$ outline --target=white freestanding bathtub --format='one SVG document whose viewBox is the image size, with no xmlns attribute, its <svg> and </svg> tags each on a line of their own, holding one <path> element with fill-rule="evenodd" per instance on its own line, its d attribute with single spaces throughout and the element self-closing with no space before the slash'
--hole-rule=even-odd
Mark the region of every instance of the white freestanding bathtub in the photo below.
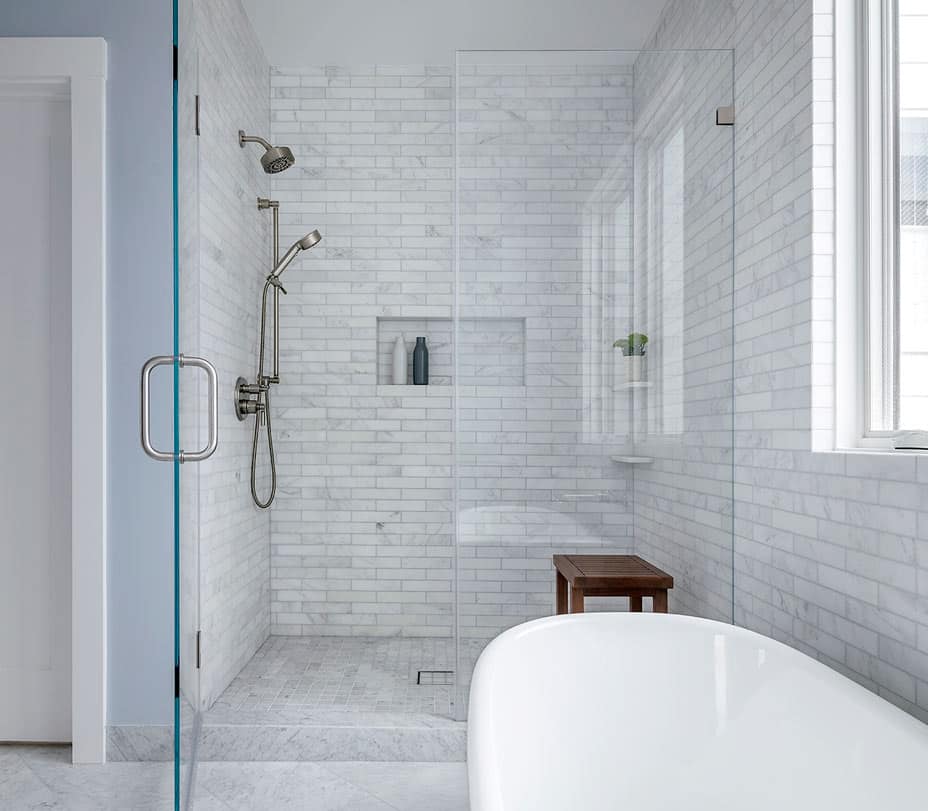
<svg viewBox="0 0 928 811">
<path fill-rule="evenodd" d="M 471 811 L 590 811 L 607 809 L 780 810 L 799 811 L 928 809 L 928 726 L 803 653 L 758 634 L 722 623 L 681 616 L 641 613 L 593 613 L 546 618 L 513 628 L 490 643 L 477 662 L 470 693 L 468 753 Z"/>
</svg>

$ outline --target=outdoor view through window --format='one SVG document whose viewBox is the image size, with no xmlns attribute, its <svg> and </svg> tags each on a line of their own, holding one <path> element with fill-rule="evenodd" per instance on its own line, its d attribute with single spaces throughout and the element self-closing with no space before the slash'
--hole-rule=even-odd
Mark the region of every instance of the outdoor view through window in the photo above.
<svg viewBox="0 0 928 811">
<path fill-rule="evenodd" d="M 928 48 L 928 0 L 899 0 L 898 51 L 899 112 L 898 129 L 899 158 L 898 221 L 899 234 L 898 301 L 899 332 L 898 339 L 898 404 L 897 425 L 888 428 L 928 430 Z"/>
</svg>

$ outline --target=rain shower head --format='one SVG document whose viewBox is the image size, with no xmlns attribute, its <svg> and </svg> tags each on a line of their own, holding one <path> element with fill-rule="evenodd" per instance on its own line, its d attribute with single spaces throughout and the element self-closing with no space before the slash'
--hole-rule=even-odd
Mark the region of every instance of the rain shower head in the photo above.
<svg viewBox="0 0 928 811">
<path fill-rule="evenodd" d="M 273 146 L 261 137 L 246 135 L 243 130 L 239 130 L 239 141 L 242 148 L 249 142 L 258 143 L 265 148 L 265 152 L 260 159 L 264 171 L 268 174 L 275 174 L 283 171 L 294 165 L 295 159 L 290 148 L 285 146 Z"/>
<path fill-rule="evenodd" d="M 269 281 L 276 286 L 280 286 L 278 280 L 280 276 L 300 251 L 308 249 L 313 247 L 321 241 L 322 237 L 318 230 L 314 230 L 297 241 L 289 248 L 268 277 Z"/>
</svg>

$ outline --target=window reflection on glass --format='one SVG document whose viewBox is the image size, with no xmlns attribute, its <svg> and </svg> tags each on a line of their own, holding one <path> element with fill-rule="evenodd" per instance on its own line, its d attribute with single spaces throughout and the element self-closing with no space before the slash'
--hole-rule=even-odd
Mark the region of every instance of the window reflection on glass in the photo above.
<svg viewBox="0 0 928 811">
<path fill-rule="evenodd" d="M 681 127 L 663 148 L 662 173 L 661 295 L 660 306 L 661 339 L 660 410 L 662 420 L 661 431 L 666 434 L 678 434 L 683 432 L 684 336 L 684 218 L 685 214 L 684 193 L 684 132 Z"/>
<path fill-rule="evenodd" d="M 685 144 L 683 127 L 671 131 L 669 137 L 652 145 L 647 152 L 648 241 L 644 283 L 649 337 L 647 360 L 647 375 L 650 386 L 647 414 L 647 432 L 649 436 L 676 435 L 683 433 L 684 381 L 684 188 Z"/>
</svg>

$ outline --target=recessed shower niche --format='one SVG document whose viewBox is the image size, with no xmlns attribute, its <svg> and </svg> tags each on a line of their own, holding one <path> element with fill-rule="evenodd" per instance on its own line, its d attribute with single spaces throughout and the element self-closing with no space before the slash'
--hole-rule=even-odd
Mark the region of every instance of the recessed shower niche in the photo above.
<svg viewBox="0 0 928 811">
<path fill-rule="evenodd" d="M 459 384 L 469 386 L 525 386 L 526 322 L 524 318 L 480 317 L 459 320 L 457 339 L 460 343 Z M 397 337 L 403 337 L 407 353 L 407 384 L 412 384 L 412 353 L 417 336 L 426 336 L 428 345 L 430 368 L 430 386 L 450 386 L 454 381 L 454 367 L 452 351 L 454 324 L 453 319 L 441 317 L 377 317 L 377 381 L 379 385 L 391 385 L 393 348 Z"/>
</svg>

